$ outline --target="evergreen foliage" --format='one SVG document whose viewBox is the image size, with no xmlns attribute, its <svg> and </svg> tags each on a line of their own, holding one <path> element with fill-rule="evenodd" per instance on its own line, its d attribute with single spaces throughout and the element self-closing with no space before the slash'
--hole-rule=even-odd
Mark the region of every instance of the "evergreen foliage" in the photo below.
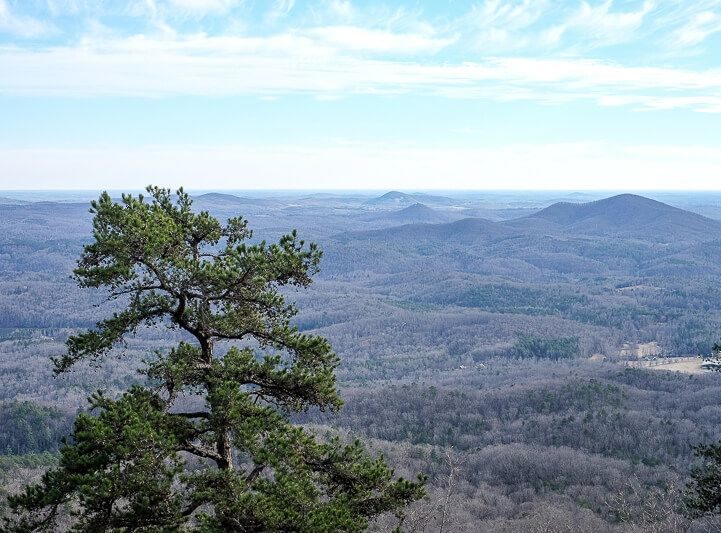
<svg viewBox="0 0 721 533">
<path fill-rule="evenodd" d="M 287 415 L 313 407 L 336 412 L 342 405 L 333 374 L 339 362 L 326 338 L 301 333 L 290 323 L 297 309 L 284 301 L 284 288 L 309 286 L 322 254 L 314 244 L 307 245 L 293 233 L 283 236 L 277 244 L 249 243 L 252 234 L 243 218 L 230 218 L 224 226 L 206 212 L 193 213 L 189 196 L 180 189 L 174 197 L 169 190 L 149 186 L 149 197 L 124 195 L 118 204 L 106 193 L 92 203 L 94 241 L 85 247 L 74 273 L 80 287 L 105 288 L 124 308 L 92 329 L 68 339 L 66 354 L 53 360 L 56 373 L 65 373 L 82 361 L 100 364 L 104 356 L 140 327 L 162 325 L 182 331 L 183 341 L 169 351 L 156 354 L 142 370 L 150 385 L 134 385 L 117 399 L 96 392 L 90 399 L 91 412 L 77 417 L 71 439 L 60 451 L 59 466 L 47 472 L 40 482 L 9 500 L 15 514 L 5 525 L 10 531 L 52 530 L 70 514 L 72 528 L 82 531 L 165 531 L 172 530 L 235 531 L 361 531 L 371 519 L 385 512 L 401 513 L 404 506 L 424 495 L 424 478 L 414 482 L 396 478 L 383 459 L 370 456 L 358 441 L 346 445 L 338 439 L 322 441 L 305 428 L 291 424 Z"/>
<path fill-rule="evenodd" d="M 578 357 L 579 353 L 579 340 L 577 337 L 563 338 L 546 338 L 528 335 L 521 335 L 511 350 L 511 355 L 520 358 L 532 358 L 556 360 Z"/>
<path fill-rule="evenodd" d="M 60 440 L 70 428 L 72 420 L 68 415 L 55 408 L 45 407 L 29 401 L 0 402 L 0 455 L 20 455 L 40 452 L 57 451 Z"/>
<path fill-rule="evenodd" d="M 691 516 L 721 515 L 721 442 L 714 444 L 698 446 L 696 450 L 696 457 L 701 461 L 693 467 L 691 473 L 692 480 L 689 484 L 685 496 L 685 506 Z"/>
</svg>

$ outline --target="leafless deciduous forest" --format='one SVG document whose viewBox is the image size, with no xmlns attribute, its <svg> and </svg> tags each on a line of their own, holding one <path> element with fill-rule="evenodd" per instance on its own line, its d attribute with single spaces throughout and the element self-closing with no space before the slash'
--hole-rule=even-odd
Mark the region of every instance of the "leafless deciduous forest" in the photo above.
<svg viewBox="0 0 721 533">
<path fill-rule="evenodd" d="M 708 354 L 721 333 L 721 221 L 721 199 L 669 196 L 664 203 L 628 194 L 611 198 L 493 195 L 447 197 L 396 193 L 381 196 L 325 195 L 246 197 L 216 194 L 197 196 L 195 206 L 221 218 L 240 215 L 248 218 L 257 238 L 271 240 L 295 227 L 303 238 L 318 242 L 324 253 L 320 274 L 309 290 L 288 295 L 299 306 L 298 327 L 327 337 L 342 360 L 338 373 L 346 406 L 336 415 L 310 411 L 296 418 L 320 432 L 362 436 L 403 475 L 429 474 L 429 497 L 410 508 L 401 525 L 407 531 L 659 531 L 721 531 L 721 524 L 709 519 L 691 521 L 684 516 L 681 497 L 693 460 L 693 446 L 721 439 L 721 373 L 678 373 L 627 364 L 644 358 Z M 112 393 L 144 378 L 133 370 L 146 355 L 179 339 L 162 330 L 143 330 L 99 368 L 85 367 L 54 379 L 49 358 L 63 353 L 65 338 L 113 311 L 98 294 L 77 289 L 69 275 L 91 230 L 87 203 L 2 201 L 0 208 L 0 484 L 3 495 L 12 492 L 53 464 L 61 440 L 89 393 L 101 388 Z M 384 531 L 397 525 L 388 521 L 373 526 Z"/>
</svg>

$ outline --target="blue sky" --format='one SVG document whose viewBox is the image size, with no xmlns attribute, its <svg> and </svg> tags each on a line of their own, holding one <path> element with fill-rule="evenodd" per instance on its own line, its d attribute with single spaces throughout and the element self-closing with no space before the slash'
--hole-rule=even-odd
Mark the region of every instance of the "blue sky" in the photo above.
<svg viewBox="0 0 721 533">
<path fill-rule="evenodd" d="M 203 189 L 391 189 L 721 189 L 721 0 L 454 1 L 268 0 L 0 0 L 0 189 L 137 189 L 148 183 Z"/>
</svg>

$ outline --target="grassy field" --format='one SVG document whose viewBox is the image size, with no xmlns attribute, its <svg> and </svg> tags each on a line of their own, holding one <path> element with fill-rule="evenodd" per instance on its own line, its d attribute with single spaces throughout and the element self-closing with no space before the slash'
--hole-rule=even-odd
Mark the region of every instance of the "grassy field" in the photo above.
<svg viewBox="0 0 721 533">
<path fill-rule="evenodd" d="M 700 374 L 710 372 L 701 368 L 701 358 L 695 357 L 684 357 L 663 359 L 659 359 L 652 361 L 646 361 L 628 362 L 627 365 L 632 367 L 679 372 L 690 374 Z"/>
</svg>

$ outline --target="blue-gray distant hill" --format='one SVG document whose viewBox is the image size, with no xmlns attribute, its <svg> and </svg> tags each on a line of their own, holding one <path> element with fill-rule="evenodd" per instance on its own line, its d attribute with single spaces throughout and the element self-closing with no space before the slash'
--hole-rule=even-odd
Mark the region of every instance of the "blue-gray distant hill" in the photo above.
<svg viewBox="0 0 721 533">
<path fill-rule="evenodd" d="M 489 220 L 478 218 L 467 218 L 447 223 L 412 223 L 380 229 L 364 231 L 349 232 L 337 235 L 335 239 L 342 242 L 351 242 L 357 240 L 382 243 L 397 243 L 404 247 L 413 247 L 427 243 L 436 243 L 441 246 L 438 251 L 443 250 L 442 246 L 449 244 L 470 244 L 487 241 L 496 237 L 512 235 L 513 231 Z"/>
<path fill-rule="evenodd" d="M 407 193 L 396 191 L 391 191 L 380 196 L 366 201 L 364 205 L 376 207 L 390 207 L 411 206 L 417 203 L 436 205 L 453 205 L 458 203 L 458 201 L 448 197 L 431 195 L 420 193 Z"/>
<path fill-rule="evenodd" d="M 446 222 L 453 220 L 447 214 L 440 212 L 421 203 L 415 203 L 405 208 L 391 212 L 385 211 L 373 213 L 366 218 L 368 221 L 379 222 L 389 225 L 418 224 L 436 224 Z"/>
<path fill-rule="evenodd" d="M 547 230 L 557 229 L 567 233 L 606 236 L 619 236 L 665 242 L 711 240 L 721 236 L 721 222 L 641 196 L 630 194 L 623 194 L 600 200 L 581 204 L 566 202 L 556 203 L 534 214 L 517 221 L 511 221 L 507 224 L 520 229 L 525 226 L 531 229 L 537 221 Z"/>
<path fill-rule="evenodd" d="M 0 197 L 0 205 L 23 205 L 29 203 L 26 201 L 20 200 L 12 198 L 6 197 Z"/>
<path fill-rule="evenodd" d="M 225 193 L 207 193 L 193 197 L 193 201 L 195 205 L 204 209 L 223 208 L 228 208 L 251 205 L 254 206 L 260 206 L 268 204 L 268 200 L 260 198 L 254 198 L 242 197 Z"/>
</svg>

